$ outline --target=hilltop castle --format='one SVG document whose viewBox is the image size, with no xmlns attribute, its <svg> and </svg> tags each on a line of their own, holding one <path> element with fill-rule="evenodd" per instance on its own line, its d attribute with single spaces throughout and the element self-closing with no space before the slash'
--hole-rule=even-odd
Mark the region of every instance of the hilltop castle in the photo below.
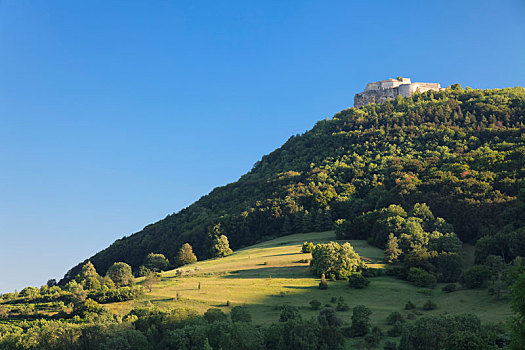
<svg viewBox="0 0 525 350">
<path fill-rule="evenodd" d="M 422 82 L 411 83 L 410 78 L 402 78 L 400 77 L 396 79 L 389 79 L 371 83 L 368 83 L 364 91 L 356 94 L 354 97 L 354 107 L 359 108 L 370 103 L 381 103 L 400 95 L 404 97 L 409 97 L 415 92 L 425 92 L 429 90 L 439 91 L 443 90 L 438 83 L 420 83 Z"/>
</svg>

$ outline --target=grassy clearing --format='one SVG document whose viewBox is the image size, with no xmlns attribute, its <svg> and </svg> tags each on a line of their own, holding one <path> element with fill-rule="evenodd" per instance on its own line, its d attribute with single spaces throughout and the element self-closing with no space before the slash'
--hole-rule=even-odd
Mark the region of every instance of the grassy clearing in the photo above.
<svg viewBox="0 0 525 350">
<path fill-rule="evenodd" d="M 288 304 L 299 307 L 304 318 L 315 317 L 319 311 L 310 310 L 309 301 L 316 299 L 324 305 L 336 306 L 331 301 L 332 297 L 343 296 L 345 301 L 351 308 L 362 303 L 373 310 L 372 322 L 386 330 L 385 319 L 390 312 L 399 311 L 408 316 L 408 312 L 403 310 L 405 303 L 409 300 L 416 304 L 415 317 L 428 314 L 471 312 L 477 315 L 484 321 L 505 321 L 511 314 L 507 300 L 497 300 L 488 294 L 486 289 L 476 290 L 459 290 L 449 294 L 441 292 L 442 284 L 430 291 L 430 295 L 423 294 L 421 289 L 403 281 L 387 276 L 372 278 L 369 287 L 361 290 L 350 289 L 346 281 L 329 282 L 329 290 L 318 290 L 319 279 L 310 274 L 308 268 L 309 264 L 298 260 L 311 258 L 311 254 L 300 253 L 303 241 L 324 242 L 336 239 L 333 232 L 318 233 L 298 234 L 278 238 L 237 251 L 233 255 L 223 258 L 204 261 L 184 267 L 185 271 L 194 270 L 190 276 L 178 277 L 175 270 L 164 272 L 161 281 L 154 287 L 153 291 L 138 300 L 107 305 L 116 312 L 125 313 L 134 307 L 152 304 L 163 308 L 174 307 L 188 307 L 202 313 L 211 307 L 218 307 L 227 313 L 229 308 L 226 304 L 230 301 L 230 306 L 247 305 L 256 323 L 268 323 L 277 321 L 280 313 L 278 309 L 279 305 Z M 373 267 L 382 267 L 383 251 L 369 245 L 363 240 L 350 241 L 358 253 Z M 422 305 L 430 298 L 439 306 L 435 311 L 422 311 Z M 339 316 L 346 322 L 350 323 L 351 311 L 339 312 Z M 466 254 L 470 257 L 471 249 L 466 246 Z M 142 283 L 142 279 L 138 279 L 137 283 Z"/>
</svg>

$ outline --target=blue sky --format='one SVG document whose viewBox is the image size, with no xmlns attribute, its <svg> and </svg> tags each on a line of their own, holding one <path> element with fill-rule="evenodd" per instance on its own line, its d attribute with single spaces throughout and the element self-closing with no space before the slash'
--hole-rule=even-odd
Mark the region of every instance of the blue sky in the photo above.
<svg viewBox="0 0 525 350">
<path fill-rule="evenodd" d="M 44 1 L 0 0 L 0 293 L 31 285 L 40 285 L 50 278 L 60 278 L 71 267 L 115 241 L 192 203 L 215 187 L 234 181 L 258 160 L 292 136 L 310 129 L 317 122 L 353 105 L 353 96 L 369 82 L 402 75 L 417 81 L 439 82 L 444 86 L 455 83 L 478 88 L 498 88 L 525 84 L 525 4 L 521 1 L 263 1 L 208 1 Z"/>
</svg>

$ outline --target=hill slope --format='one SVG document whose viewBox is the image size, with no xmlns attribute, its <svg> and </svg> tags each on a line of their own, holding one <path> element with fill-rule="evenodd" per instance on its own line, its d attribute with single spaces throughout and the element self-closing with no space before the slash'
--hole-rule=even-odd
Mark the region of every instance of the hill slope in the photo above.
<svg viewBox="0 0 525 350">
<path fill-rule="evenodd" d="M 335 240 L 334 231 L 302 234 L 296 234 L 271 240 L 240 250 L 225 258 L 207 260 L 182 267 L 183 275 L 178 275 L 176 270 L 163 272 L 161 280 L 153 287 L 153 291 L 136 300 L 106 305 L 114 311 L 123 314 L 134 308 L 139 308 L 150 303 L 161 308 L 186 307 L 202 313 L 212 307 L 218 307 L 228 313 L 232 306 L 243 305 L 247 307 L 256 323 L 265 323 L 269 324 L 278 320 L 281 306 L 285 304 L 297 307 L 305 319 L 316 316 L 318 311 L 312 310 L 309 304 L 310 300 L 319 300 L 323 305 L 328 304 L 335 308 L 338 302 L 330 301 L 332 297 L 343 297 L 351 309 L 358 304 L 366 305 L 373 310 L 372 320 L 386 329 L 385 318 L 394 311 L 410 314 L 402 309 L 409 299 L 420 309 L 428 299 L 432 299 L 439 307 L 433 311 L 424 311 L 425 315 L 448 313 L 471 313 L 477 315 L 484 322 L 504 321 L 512 315 L 508 300 L 489 295 L 486 289 L 460 289 L 453 293 L 441 292 L 442 283 L 435 290 L 425 290 L 430 294 L 423 294 L 420 288 L 394 277 L 384 276 L 371 278 L 371 283 L 366 289 L 350 289 L 347 281 L 329 282 L 329 290 L 322 290 L 318 288 L 319 279 L 311 274 L 308 268 L 309 264 L 300 260 L 311 259 L 311 253 L 301 253 L 301 246 L 304 241 L 321 243 Z M 358 254 L 367 261 L 367 266 L 373 268 L 383 268 L 383 251 L 368 244 L 362 240 L 351 240 L 350 242 Z M 352 311 L 337 313 L 343 321 L 351 323 Z M 466 246 L 463 252 L 467 259 L 473 250 Z M 141 284 L 144 278 L 139 278 L 137 283 Z M 225 305 L 229 300 L 230 306 Z"/>
<path fill-rule="evenodd" d="M 502 230 L 514 230 L 523 226 L 523 203 L 517 200 L 525 173 L 525 89 L 521 87 L 491 90 L 464 90 L 456 86 L 445 91 L 420 94 L 358 109 L 351 108 L 338 113 L 330 120 L 318 122 L 313 129 L 301 135 L 291 137 L 283 146 L 266 156 L 236 182 L 216 189 L 190 206 L 128 237 L 124 237 L 90 258 L 100 273 L 104 273 L 114 261 L 124 261 L 136 269 L 150 252 L 162 253 L 171 260 L 184 242 L 190 242 L 200 260 L 209 257 L 210 240 L 208 234 L 210 226 L 220 223 L 234 250 L 276 235 L 330 229 L 335 219 L 351 219 L 364 212 L 394 204 L 407 208 L 417 202 L 426 202 L 433 212 L 454 225 L 455 231 L 464 242 L 474 241 L 482 235 L 494 235 Z M 79 265 L 66 274 L 64 281 L 77 274 Z"/>
</svg>

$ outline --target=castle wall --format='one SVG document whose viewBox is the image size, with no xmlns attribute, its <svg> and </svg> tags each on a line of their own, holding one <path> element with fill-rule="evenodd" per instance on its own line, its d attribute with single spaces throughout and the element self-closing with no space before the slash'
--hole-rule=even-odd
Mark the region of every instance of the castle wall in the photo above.
<svg viewBox="0 0 525 350">
<path fill-rule="evenodd" d="M 392 79 L 375 82 L 367 84 L 365 91 L 359 93 L 354 96 L 354 107 L 359 108 L 371 103 L 381 103 L 385 102 L 389 99 L 394 99 L 399 95 L 400 95 L 406 98 L 417 92 L 425 92 L 431 90 L 438 91 L 442 90 L 439 83 L 411 83 L 410 79 L 403 77 L 401 81 Z"/>
</svg>

